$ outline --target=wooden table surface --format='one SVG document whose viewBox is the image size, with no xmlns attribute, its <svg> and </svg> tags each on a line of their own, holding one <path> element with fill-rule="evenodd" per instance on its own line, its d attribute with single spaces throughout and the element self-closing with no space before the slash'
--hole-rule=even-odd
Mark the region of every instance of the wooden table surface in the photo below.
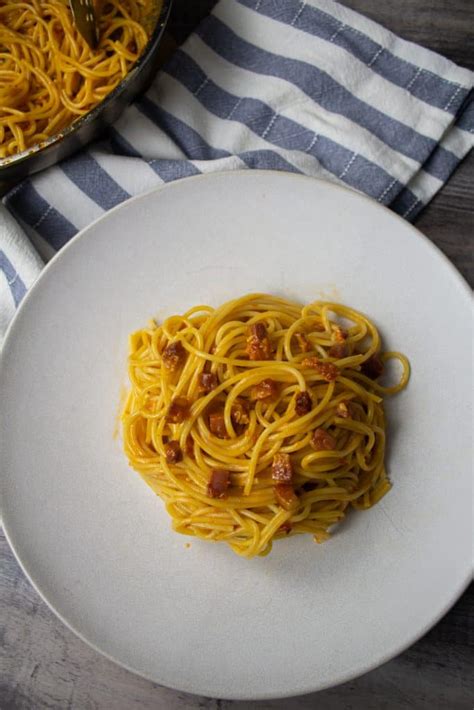
<svg viewBox="0 0 474 710">
<path fill-rule="evenodd" d="M 168 690 L 132 674 L 105 659 L 72 634 L 52 613 L 40 599 L 22 574 L 0 531 L 0 710 L 153 710 L 214 710 L 270 709 L 297 710 L 312 708 L 320 710 L 422 710 L 471 710 L 474 706 L 474 586 L 469 588 L 450 612 L 421 640 L 400 656 L 360 678 L 332 689 L 290 700 L 249 703 L 208 699 Z M 439 52 L 456 62 L 474 70 L 474 0 L 401 0 L 385 3 L 380 0 L 343 0 L 346 4 L 378 21 L 402 36 Z M 452 261 L 472 286 L 474 282 L 473 246 L 474 240 L 474 155 L 470 154 L 450 181 L 419 217 L 416 224 Z M 214 4 L 216 0 L 176 0 L 169 32 L 180 43 Z"/>
</svg>

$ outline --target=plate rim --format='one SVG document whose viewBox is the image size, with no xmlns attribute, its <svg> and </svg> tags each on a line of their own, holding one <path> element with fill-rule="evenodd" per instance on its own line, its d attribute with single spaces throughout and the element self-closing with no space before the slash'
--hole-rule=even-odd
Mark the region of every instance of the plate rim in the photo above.
<svg viewBox="0 0 474 710">
<path fill-rule="evenodd" d="M 342 676 L 335 682 L 331 680 L 316 685 L 301 687 L 295 692 L 276 693 L 256 692 L 251 694 L 237 693 L 231 695 L 223 694 L 218 696 L 210 695 L 203 689 L 198 689 L 193 685 L 188 685 L 184 683 L 179 687 L 175 685 L 166 684 L 161 680 L 137 669 L 102 649 L 89 639 L 61 614 L 43 593 L 26 568 L 13 543 L 9 533 L 2 523 L 3 532 L 15 559 L 26 578 L 34 590 L 52 613 L 70 631 L 90 648 L 116 665 L 137 676 L 160 686 L 179 692 L 183 692 L 193 695 L 225 700 L 244 701 L 257 701 L 287 699 L 312 694 L 345 684 L 362 676 L 378 668 L 397 657 L 420 640 L 424 636 L 446 615 L 466 590 L 472 580 L 473 569 L 468 569 L 466 577 L 456 590 L 453 596 L 433 619 L 408 641 L 385 653 L 375 662 L 369 662 L 351 670 Z"/>
<path fill-rule="evenodd" d="M 365 194 L 346 186 L 337 184 L 323 179 L 284 171 L 262 170 L 235 170 L 195 175 L 154 187 L 146 192 L 133 196 L 105 212 L 81 230 L 58 251 L 44 267 L 35 281 L 25 295 L 8 326 L 0 353 L 0 384 L 7 371 L 5 364 L 6 353 L 14 336 L 16 324 L 43 281 L 57 262 L 61 260 L 70 248 L 101 222 L 108 219 L 111 214 L 124 209 L 128 209 L 130 203 L 147 199 L 152 195 L 175 189 L 181 189 L 181 183 L 209 180 L 219 180 L 238 175 L 278 178 L 316 182 L 335 190 L 355 195 L 373 207 L 389 214 L 412 232 L 415 238 L 420 237 L 431 254 L 446 266 L 464 295 L 472 304 L 473 300 L 472 290 L 464 277 L 439 247 L 416 227 L 388 208 Z M 346 683 L 379 667 L 401 654 L 415 643 L 439 622 L 452 607 L 468 587 L 472 579 L 474 564 L 472 560 L 466 571 L 465 576 L 452 592 L 440 611 L 423 627 L 394 649 L 389 650 L 375 661 L 356 664 L 344 674 L 339 674 L 336 681 L 330 679 L 325 682 L 301 685 L 287 693 L 260 692 L 224 694 L 217 697 L 227 700 L 263 700 L 284 699 L 317 692 Z M 187 684 L 184 677 L 180 686 L 166 684 L 158 678 L 136 669 L 95 644 L 61 614 L 42 591 L 41 586 L 34 579 L 35 575 L 29 572 L 14 544 L 11 533 L 3 519 L 3 502 L 0 494 L 0 523 L 9 546 L 17 563 L 36 593 L 59 620 L 82 641 L 95 651 L 122 668 L 140 677 L 176 691 L 210 697 L 204 688 L 197 688 L 195 684 Z"/>
<path fill-rule="evenodd" d="M 0 351 L 0 373 L 3 368 L 3 355 L 11 333 L 20 314 L 40 283 L 51 268 L 71 247 L 99 223 L 107 219 L 110 215 L 127 208 L 130 204 L 147 198 L 153 194 L 157 194 L 178 188 L 181 184 L 207 180 L 227 178 L 235 175 L 268 176 L 289 179 L 316 182 L 351 195 L 356 195 L 361 199 L 382 212 L 390 215 L 413 232 L 415 236 L 419 237 L 432 252 L 434 256 L 440 258 L 449 269 L 452 275 L 464 289 L 467 296 L 474 300 L 472 290 L 464 276 L 438 246 L 414 225 L 392 210 L 366 194 L 348 186 L 335 183 L 325 179 L 287 171 L 256 169 L 236 169 L 238 170 L 220 171 L 189 176 L 156 186 L 142 193 L 132 196 L 103 213 L 77 232 L 65 245 L 60 248 L 44 266 L 36 279 L 26 293 L 7 327 Z M 0 525 L 1 523 L 1 497 L 0 499 Z"/>
</svg>

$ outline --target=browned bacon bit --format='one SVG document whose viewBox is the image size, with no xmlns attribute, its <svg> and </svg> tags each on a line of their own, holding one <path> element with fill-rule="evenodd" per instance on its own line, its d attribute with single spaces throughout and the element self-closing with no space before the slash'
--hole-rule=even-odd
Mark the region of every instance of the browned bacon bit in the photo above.
<svg viewBox="0 0 474 710">
<path fill-rule="evenodd" d="M 183 456 L 182 452 L 179 445 L 178 441 L 172 441 L 165 445 L 165 454 L 167 463 L 177 463 L 182 460 Z"/>
<path fill-rule="evenodd" d="M 291 510 L 297 507 L 299 500 L 295 493 L 292 485 L 288 484 L 280 484 L 275 485 L 274 490 L 276 499 L 278 504 L 286 510 Z"/>
<path fill-rule="evenodd" d="M 325 330 L 324 324 L 323 324 L 321 320 L 315 320 L 311 325 L 311 330 L 315 332 L 324 332 Z"/>
<path fill-rule="evenodd" d="M 313 369 L 319 374 L 327 381 L 332 381 L 336 379 L 339 374 L 338 368 L 332 363 L 327 362 L 323 361 L 316 357 L 307 357 L 302 362 L 302 366 Z"/>
<path fill-rule="evenodd" d="M 348 332 L 338 326 L 336 326 L 333 332 L 335 337 L 336 342 L 341 343 L 343 343 L 348 337 Z"/>
<path fill-rule="evenodd" d="M 341 417 L 342 418 L 352 418 L 350 408 L 348 404 L 344 402 L 340 402 L 337 406 L 336 411 L 337 416 Z"/>
<path fill-rule="evenodd" d="M 295 409 L 297 416 L 303 416 L 311 411 L 312 407 L 312 402 L 310 394 L 306 391 L 301 391 L 296 396 Z"/>
<path fill-rule="evenodd" d="M 220 438 L 228 438 L 228 435 L 225 424 L 225 420 L 223 411 L 215 411 L 210 413 L 209 418 L 209 427 L 211 432 L 215 435 Z"/>
<path fill-rule="evenodd" d="M 384 365 L 379 355 L 378 354 L 374 354 L 361 364 L 361 371 L 363 374 L 371 379 L 376 379 L 383 373 L 384 369 Z"/>
<path fill-rule="evenodd" d="M 251 392 L 251 397 L 253 400 L 257 400 L 276 399 L 278 395 L 278 385 L 276 381 L 270 378 L 266 378 L 256 385 L 252 387 Z"/>
<path fill-rule="evenodd" d="M 272 478 L 275 482 L 288 484 L 291 483 L 293 476 L 293 470 L 289 454 L 285 453 L 279 453 L 274 456 L 272 467 Z"/>
<path fill-rule="evenodd" d="M 190 412 L 191 402 L 187 398 L 183 397 L 178 397 L 172 400 L 168 410 L 167 419 L 170 423 L 180 423 L 189 417 Z"/>
<path fill-rule="evenodd" d="M 313 448 L 317 451 L 328 450 L 336 450 L 336 441 L 334 437 L 328 432 L 322 428 L 317 428 L 313 433 L 311 440 L 311 444 Z"/>
<path fill-rule="evenodd" d="M 266 360 L 271 359 L 272 351 L 270 341 L 267 335 L 267 330 L 264 323 L 259 322 L 250 326 L 247 340 L 246 351 L 250 360 Z"/>
<path fill-rule="evenodd" d="M 207 491 L 208 496 L 214 498 L 225 498 L 230 484 L 230 471 L 223 469 L 212 469 L 211 476 L 208 484 Z"/>
<path fill-rule="evenodd" d="M 186 448 L 185 446 L 186 453 L 189 457 L 194 458 L 194 441 L 192 437 L 193 436 L 188 436 L 186 440 Z"/>
<path fill-rule="evenodd" d="M 244 426 L 250 422 L 249 413 L 249 408 L 246 400 L 237 398 L 231 407 L 231 419 L 234 426 Z"/>
<path fill-rule="evenodd" d="M 179 340 L 169 344 L 162 352 L 162 358 L 163 364 L 167 369 L 171 371 L 175 371 L 180 365 L 183 361 L 186 355 L 186 351 L 182 344 L 183 343 Z"/>
<path fill-rule="evenodd" d="M 217 375 L 213 373 L 204 373 L 204 372 L 199 375 L 198 381 L 198 385 L 199 391 L 203 392 L 206 394 L 210 392 L 217 387 L 219 383 Z"/>
<path fill-rule="evenodd" d="M 267 337 L 267 330 L 266 325 L 262 322 L 258 322 L 251 325 L 249 329 L 250 335 L 255 337 L 260 341 Z"/>
<path fill-rule="evenodd" d="M 311 345 L 305 334 L 301 332 L 296 332 L 295 335 L 298 345 L 302 353 L 308 352 L 311 348 Z"/>
<path fill-rule="evenodd" d="M 346 342 L 339 342 L 333 345 L 332 345 L 328 352 L 329 355 L 337 359 L 341 359 L 347 357 L 349 354 L 349 348 Z"/>
<path fill-rule="evenodd" d="M 283 532 L 288 535 L 291 531 L 292 530 L 292 526 L 290 522 L 288 521 L 287 521 L 281 525 L 279 529 L 279 531 Z"/>
</svg>

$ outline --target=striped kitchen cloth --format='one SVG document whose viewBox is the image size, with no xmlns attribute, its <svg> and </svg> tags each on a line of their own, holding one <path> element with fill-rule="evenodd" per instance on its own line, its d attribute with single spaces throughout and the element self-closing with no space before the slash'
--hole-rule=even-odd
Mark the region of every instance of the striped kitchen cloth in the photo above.
<svg viewBox="0 0 474 710">
<path fill-rule="evenodd" d="M 120 202 L 162 183 L 197 174 L 224 170 L 258 168 L 290 171 L 320 177 L 358 189 L 410 220 L 433 198 L 474 143 L 473 73 L 430 51 L 402 39 L 359 14 L 332 0 L 221 0 L 211 13 L 159 74 L 147 94 L 129 108 L 103 141 L 50 169 L 21 183 L 5 197 L 4 203 L 22 229 L 0 229 L 0 328 L 6 323 L 40 267 L 79 230 Z"/>
</svg>

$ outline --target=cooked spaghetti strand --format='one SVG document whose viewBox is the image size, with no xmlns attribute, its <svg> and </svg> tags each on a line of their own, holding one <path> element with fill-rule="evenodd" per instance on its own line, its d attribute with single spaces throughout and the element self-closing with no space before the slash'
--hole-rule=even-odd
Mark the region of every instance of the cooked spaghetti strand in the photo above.
<svg viewBox="0 0 474 710">
<path fill-rule="evenodd" d="M 269 554 L 274 539 L 287 535 L 311 533 L 318 543 L 328 539 L 331 528 L 345 517 L 349 508 L 366 509 L 380 500 L 391 489 L 384 464 L 385 436 L 384 397 L 405 388 L 410 374 L 408 359 L 399 352 L 383 352 L 379 332 L 371 320 L 355 310 L 335 303 L 317 302 L 304 306 L 263 294 L 251 294 L 214 308 L 198 305 L 181 316 L 172 316 L 159 325 L 153 321 L 130 337 L 129 374 L 131 388 L 122 414 L 124 446 L 130 464 L 164 501 L 176 531 L 209 540 L 227 542 L 236 553 L 245 557 Z M 397 384 L 382 384 L 381 376 L 387 360 L 397 360 L 402 369 Z"/>
<path fill-rule="evenodd" d="M 98 4 L 100 40 L 97 50 L 92 50 L 79 33 L 74 23 L 68 0 L 48 0 L 41 2 L 34 0 L 0 0 L 0 158 L 7 158 L 34 146 L 59 133 L 79 117 L 89 112 L 110 93 L 130 70 L 145 48 L 153 23 L 157 18 L 161 3 L 148 0 L 109 0 Z"/>
</svg>

